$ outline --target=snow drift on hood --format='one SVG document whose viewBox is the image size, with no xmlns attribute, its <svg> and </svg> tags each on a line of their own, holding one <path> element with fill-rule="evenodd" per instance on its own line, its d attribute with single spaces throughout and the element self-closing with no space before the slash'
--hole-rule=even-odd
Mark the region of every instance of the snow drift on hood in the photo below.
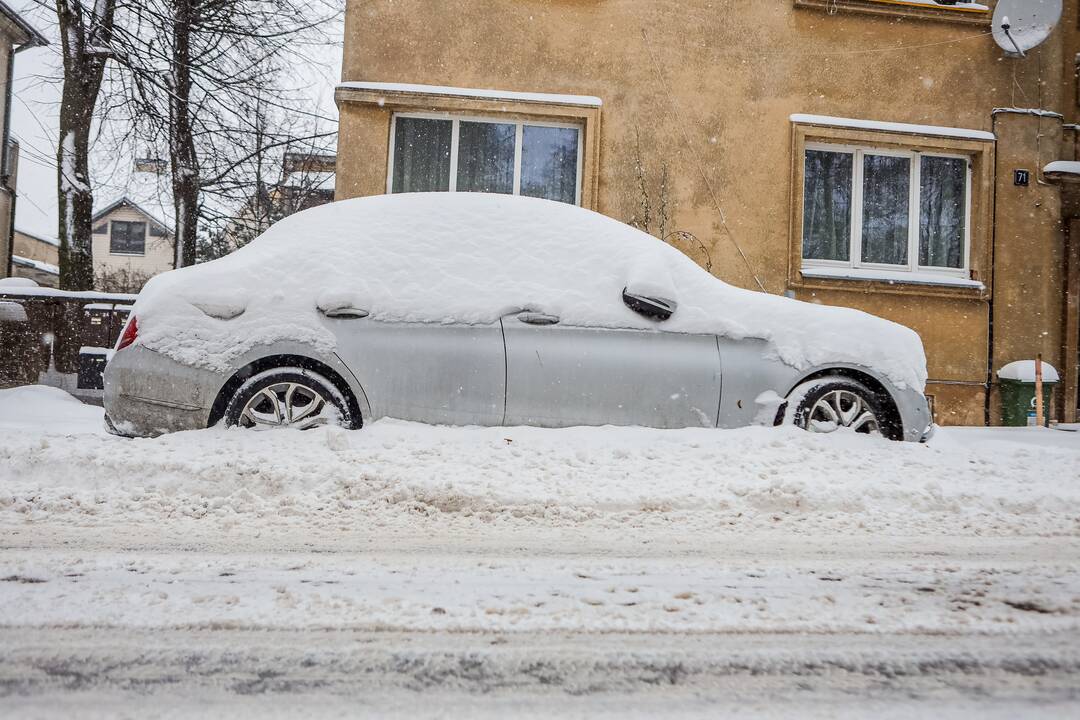
<svg viewBox="0 0 1080 720">
<path fill-rule="evenodd" d="M 560 315 L 564 325 L 648 329 L 765 339 L 779 359 L 800 370 L 838 362 L 871 366 L 901 387 L 923 388 L 927 374 L 921 339 L 910 329 L 852 309 L 816 305 L 732 287 L 709 274 L 677 250 L 651 236 L 595 212 L 546 200 L 490 194 L 424 193 L 356 198 L 310 209 L 280 221 L 252 243 L 223 259 L 159 275 L 149 282 L 136 303 L 141 344 L 186 363 L 224 371 L 234 359 L 259 344 L 289 340 L 312 344 L 321 352 L 333 352 L 336 342 L 316 306 L 346 304 L 369 311 L 372 320 L 480 324 L 497 322 L 504 315 L 527 309 Z M 643 317 L 624 306 L 621 293 L 627 287 L 678 302 L 675 314 L 663 324 Z"/>
</svg>

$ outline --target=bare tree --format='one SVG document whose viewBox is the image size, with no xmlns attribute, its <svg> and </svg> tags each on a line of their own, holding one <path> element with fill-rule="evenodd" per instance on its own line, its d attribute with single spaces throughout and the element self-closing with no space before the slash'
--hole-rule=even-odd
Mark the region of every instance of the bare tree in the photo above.
<svg viewBox="0 0 1080 720">
<path fill-rule="evenodd" d="M 314 43 L 326 42 L 323 28 L 341 12 L 327 0 L 146 0 L 130 7 L 116 33 L 124 50 L 117 56 L 124 70 L 119 79 L 117 108 L 126 115 L 131 135 L 145 146 L 157 147 L 169 160 L 176 236 L 175 267 L 195 263 L 201 220 L 224 216 L 221 207 L 246 197 L 253 185 L 263 182 L 265 154 L 303 141 L 324 140 L 334 135 L 319 125 L 330 120 L 308 110 L 300 88 L 289 86 L 289 72 L 295 65 L 306 64 L 305 49 Z"/>
<path fill-rule="evenodd" d="M 84 291 L 93 287 L 91 218 L 93 213 L 93 194 L 89 170 L 89 151 L 94 115 L 113 36 L 116 0 L 97 0 L 85 5 L 81 0 L 54 0 L 62 45 L 64 77 L 59 123 L 59 138 L 56 151 L 58 180 L 60 288 Z"/>
</svg>

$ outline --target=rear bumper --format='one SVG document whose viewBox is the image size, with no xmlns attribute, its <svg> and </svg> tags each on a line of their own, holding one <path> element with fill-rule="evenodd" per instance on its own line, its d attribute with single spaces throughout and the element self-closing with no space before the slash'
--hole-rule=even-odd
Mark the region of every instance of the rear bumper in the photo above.
<svg viewBox="0 0 1080 720">
<path fill-rule="evenodd" d="M 211 409 L 226 378 L 218 373 L 181 364 L 159 353 L 135 345 L 114 354 L 104 372 L 104 402 L 106 429 L 112 433 L 125 436 L 154 436 L 169 432 L 204 428 L 208 425 Z"/>
<path fill-rule="evenodd" d="M 903 429 L 903 440 L 911 442 L 926 442 L 931 438 L 936 430 L 927 400 L 923 393 L 913 390 L 904 390 L 896 393 L 895 398 Z"/>
</svg>

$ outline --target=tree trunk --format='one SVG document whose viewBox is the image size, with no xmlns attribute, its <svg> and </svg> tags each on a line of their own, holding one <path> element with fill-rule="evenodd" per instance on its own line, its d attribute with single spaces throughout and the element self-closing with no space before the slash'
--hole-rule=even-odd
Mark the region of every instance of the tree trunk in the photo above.
<svg viewBox="0 0 1080 720">
<path fill-rule="evenodd" d="M 200 185 L 200 177 L 191 117 L 191 39 L 197 0 L 177 0 L 174 4 L 170 112 L 171 117 L 169 142 L 175 215 L 175 249 L 174 266 L 178 268 L 194 264 L 196 259 L 196 243 L 198 228 L 198 208 Z"/>
<path fill-rule="evenodd" d="M 59 240 L 60 288 L 72 290 L 90 290 L 93 286 L 92 230 L 93 196 L 89 178 L 89 142 L 94 110 L 101 85 L 106 56 L 100 51 L 111 39 L 115 0 L 97 0 L 88 12 L 80 1 L 56 0 L 56 9 L 62 43 L 64 74 L 57 153 L 59 224 L 58 231 Z"/>
</svg>

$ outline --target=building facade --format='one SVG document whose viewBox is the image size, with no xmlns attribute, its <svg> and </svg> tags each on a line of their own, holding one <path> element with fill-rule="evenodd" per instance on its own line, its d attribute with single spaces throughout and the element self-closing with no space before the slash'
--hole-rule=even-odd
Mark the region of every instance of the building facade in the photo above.
<svg viewBox="0 0 1080 720">
<path fill-rule="evenodd" d="M 16 228 L 13 235 L 12 276 L 33 279 L 39 286 L 59 288 L 59 243 L 55 238 L 47 237 Z"/>
<path fill-rule="evenodd" d="M 166 224 L 129 198 L 124 197 L 108 205 L 94 214 L 92 222 L 92 254 L 96 289 L 106 292 L 137 293 L 152 276 L 174 269 L 174 234 Z"/>
<path fill-rule="evenodd" d="M 13 275 L 13 242 L 18 160 L 19 156 L 18 145 L 11 137 L 9 124 L 11 107 L 13 99 L 13 75 L 15 56 L 18 52 L 29 48 L 47 45 L 47 41 L 17 13 L 0 0 L 0 81 L 5 89 L 0 93 L 0 278 Z"/>
<path fill-rule="evenodd" d="M 347 5 L 344 64 L 336 97 L 340 111 L 336 197 L 421 190 L 511 192 L 573 202 L 636 225 L 670 242 L 728 283 L 814 302 L 858 308 L 912 327 L 924 340 L 936 419 L 943 424 L 980 424 L 1001 418 L 995 371 L 1011 361 L 1041 356 L 1063 373 L 1053 412 L 1058 419 L 1076 419 L 1080 278 L 1080 169 L 1066 162 L 1080 159 L 1076 57 L 1080 47 L 1079 4 L 1066 2 L 1064 16 L 1047 40 L 1021 57 L 1008 57 L 991 37 L 993 3 L 892 0 L 734 0 L 657 3 L 636 1 L 472 0 L 438 4 L 415 0 L 350 0 Z"/>
</svg>

